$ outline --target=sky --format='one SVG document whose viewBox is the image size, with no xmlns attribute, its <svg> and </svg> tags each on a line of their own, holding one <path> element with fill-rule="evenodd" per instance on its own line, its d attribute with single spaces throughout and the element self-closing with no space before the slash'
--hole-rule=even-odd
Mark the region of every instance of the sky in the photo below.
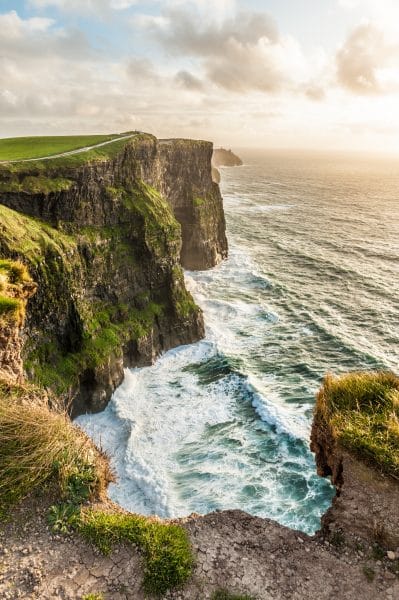
<svg viewBox="0 0 399 600">
<path fill-rule="evenodd" d="M 138 130 L 150 132 L 159 137 L 188 137 L 212 140 L 217 145 L 241 147 L 368 151 L 399 155 L 399 0 L 4 0 L 0 1 L 0 137 L 115 132 Z"/>
</svg>

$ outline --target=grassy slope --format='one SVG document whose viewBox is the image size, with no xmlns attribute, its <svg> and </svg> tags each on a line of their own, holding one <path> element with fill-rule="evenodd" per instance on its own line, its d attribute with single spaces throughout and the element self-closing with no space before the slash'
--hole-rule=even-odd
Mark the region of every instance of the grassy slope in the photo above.
<svg viewBox="0 0 399 600">
<path fill-rule="evenodd" d="M 23 174 L 27 177 L 30 173 L 35 176 L 59 177 L 59 173 L 60 169 L 74 169 L 90 162 L 100 162 L 114 159 L 123 149 L 128 143 L 139 143 L 143 140 L 148 140 L 153 138 L 148 134 L 137 133 L 133 137 L 129 138 L 120 139 L 116 136 L 109 136 L 110 138 L 114 137 L 114 142 L 91 150 L 70 155 L 53 158 L 50 160 L 37 160 L 29 162 L 2 163 L 0 157 L 0 179 L 4 178 L 8 180 L 14 175 Z M 123 137 L 130 134 L 126 133 Z M 81 148 L 86 146 L 80 146 Z"/>
<path fill-rule="evenodd" d="M 118 137 L 118 135 L 115 134 L 111 135 L 64 136 L 38 137 L 27 137 L 0 139 L 0 160 L 6 161 L 9 160 L 20 160 L 45 157 L 86 147 L 95 145 Z"/>
<path fill-rule="evenodd" d="M 132 514 L 105 512 L 87 506 L 87 502 L 101 500 L 110 476 L 107 463 L 84 433 L 70 422 L 65 414 L 49 409 L 46 396 L 38 389 L 32 386 L 12 386 L 0 380 L 0 520 L 8 517 L 13 506 L 32 492 L 44 496 L 55 493 L 56 503 L 49 509 L 48 520 L 54 531 L 63 532 L 76 532 L 99 547 L 103 553 L 110 553 L 115 545 L 126 543 L 136 546 L 141 550 L 144 560 L 144 582 L 147 592 L 156 595 L 163 595 L 168 589 L 183 584 L 191 574 L 193 558 L 188 536 L 184 529 L 179 526 Z"/>
<path fill-rule="evenodd" d="M 332 428 L 333 434 L 341 445 L 353 451 L 361 458 L 366 460 L 386 473 L 399 478 L 399 378 L 392 373 L 380 372 L 360 372 L 345 375 L 340 377 L 326 376 L 317 399 L 316 412 L 328 426 Z"/>
</svg>

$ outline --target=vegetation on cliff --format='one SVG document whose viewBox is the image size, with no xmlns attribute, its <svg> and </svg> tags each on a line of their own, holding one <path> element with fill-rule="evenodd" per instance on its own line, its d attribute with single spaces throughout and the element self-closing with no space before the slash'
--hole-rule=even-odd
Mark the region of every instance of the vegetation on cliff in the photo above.
<svg viewBox="0 0 399 600">
<path fill-rule="evenodd" d="M 103 499 L 106 487 L 111 478 L 108 463 L 84 433 L 72 423 L 65 413 L 49 408 L 47 396 L 39 389 L 29 385 L 12 385 L 0 380 L 0 519 L 6 518 L 13 506 L 32 493 L 52 497 L 55 502 L 49 509 L 48 520 L 53 529 L 59 532 L 69 532 L 74 531 L 93 543 L 104 553 L 110 553 L 114 546 L 123 543 L 129 543 L 141 548 L 144 559 L 144 583 L 148 592 L 158 595 L 163 594 L 169 589 L 184 583 L 191 573 L 193 558 L 187 534 L 181 527 L 136 515 L 110 511 L 104 512 L 91 506 L 88 501 L 98 502 Z"/>
<path fill-rule="evenodd" d="M 0 161 L 27 160 L 50 156 L 100 144 L 120 137 L 115 134 L 113 135 L 97 135 L 75 136 L 49 136 L 6 138 L 0 140 Z"/>
<path fill-rule="evenodd" d="M 0 380 L 0 517 L 5 517 L 12 506 L 33 492 L 43 490 L 53 483 L 59 496 L 63 499 L 70 497 L 79 480 L 79 487 L 86 487 L 84 498 L 100 497 L 109 480 L 107 463 L 82 431 L 72 424 L 70 420 L 64 413 L 49 409 L 47 397 L 41 390 L 29 385 L 12 385 Z"/>
<path fill-rule="evenodd" d="M 113 226 L 87 226 L 76 224 L 70 226 L 69 235 L 36 218 L 26 216 L 0 205 L 0 254 L 23 258 L 38 284 L 39 291 L 32 305 L 36 318 L 34 323 L 35 335 L 30 336 L 25 349 L 25 367 L 33 380 L 46 388 L 67 396 L 79 387 L 79 380 L 83 372 L 100 370 L 110 360 L 121 359 L 124 345 L 148 337 L 162 320 L 186 320 L 195 317 L 199 310 L 186 290 L 181 269 L 177 264 L 181 242 L 180 227 L 166 202 L 155 189 L 139 181 L 135 184 L 108 188 L 104 191 L 120 208 L 120 224 Z M 13 309 L 14 300 L 7 299 L 2 303 L 4 311 Z M 53 315 L 48 328 L 43 324 Z"/>
<path fill-rule="evenodd" d="M 131 514 L 119 513 L 111 513 L 88 510 L 82 512 L 81 521 L 79 529 L 85 538 L 92 542 L 105 554 L 109 554 L 116 545 L 122 543 L 127 543 L 135 545 L 142 549 L 146 562 L 144 574 L 144 584 L 147 591 L 156 595 L 162 595 L 169 589 L 181 585 L 190 576 L 193 564 L 193 558 L 189 541 L 187 534 L 183 528 L 176 525 L 163 523 L 158 520 Z"/>
<path fill-rule="evenodd" d="M 25 306 L 22 289 L 24 285 L 31 282 L 31 278 L 25 265 L 18 261 L 14 261 L 5 259 L 0 259 L 0 323 L 21 322 L 24 316 Z"/>
<path fill-rule="evenodd" d="M 359 372 L 336 377 L 328 374 L 325 378 L 322 387 L 318 395 L 315 409 L 319 425 L 323 424 L 330 429 L 336 441 L 344 447 L 356 453 L 360 458 L 369 462 L 386 473 L 399 478 L 399 377 L 391 373 L 385 372 Z"/>
</svg>

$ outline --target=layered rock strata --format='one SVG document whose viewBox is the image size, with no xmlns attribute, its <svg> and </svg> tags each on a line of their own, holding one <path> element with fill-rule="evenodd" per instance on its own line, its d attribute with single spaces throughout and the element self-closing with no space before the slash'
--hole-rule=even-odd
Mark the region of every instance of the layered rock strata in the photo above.
<svg viewBox="0 0 399 600">
<path fill-rule="evenodd" d="M 212 150 L 211 143 L 179 140 L 159 143 L 153 136 L 140 134 L 127 141 L 108 146 L 108 154 L 95 159 L 81 155 L 51 160 L 0 166 L 0 256 L 23 260 L 38 285 L 38 292 L 29 303 L 26 326 L 24 357 L 25 368 L 29 378 L 61 395 L 69 404 L 72 415 L 104 409 L 114 389 L 122 382 L 124 367 L 150 364 L 159 353 L 175 346 L 196 341 L 204 335 L 203 315 L 185 288 L 181 266 L 192 269 L 210 268 L 227 255 L 223 206 L 218 186 L 212 182 L 210 165 Z"/>
</svg>

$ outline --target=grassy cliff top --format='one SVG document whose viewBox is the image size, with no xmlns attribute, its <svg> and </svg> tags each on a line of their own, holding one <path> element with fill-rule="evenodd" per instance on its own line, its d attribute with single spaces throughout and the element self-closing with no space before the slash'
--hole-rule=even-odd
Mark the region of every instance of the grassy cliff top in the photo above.
<svg viewBox="0 0 399 600">
<path fill-rule="evenodd" d="M 399 377 L 391 373 L 385 372 L 358 372 L 336 377 L 327 374 L 317 398 L 316 412 L 332 429 L 334 435 L 339 443 L 344 447 L 352 451 L 386 473 L 399 478 Z"/>
<path fill-rule="evenodd" d="M 43 158 L 92 146 L 119 138 L 120 136 L 116 134 L 108 135 L 65 136 L 33 137 L 23 137 L 0 139 L 0 161 L 26 160 Z"/>
</svg>

